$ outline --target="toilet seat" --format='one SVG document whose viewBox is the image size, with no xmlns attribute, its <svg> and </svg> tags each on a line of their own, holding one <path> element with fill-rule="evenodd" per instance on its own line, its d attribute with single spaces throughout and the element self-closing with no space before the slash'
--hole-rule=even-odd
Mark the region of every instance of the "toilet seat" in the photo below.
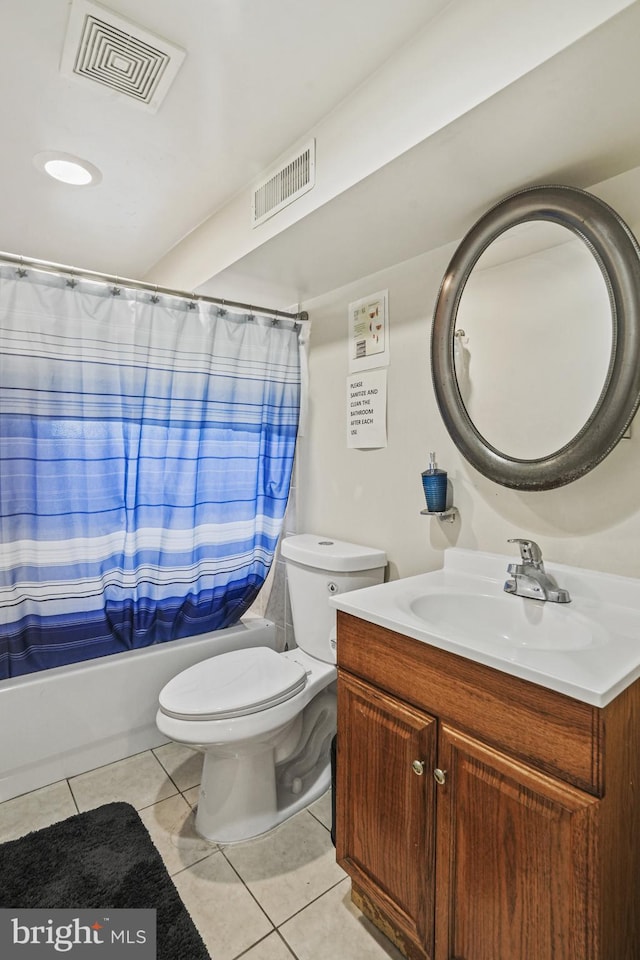
<svg viewBox="0 0 640 960">
<path fill-rule="evenodd" d="M 301 664 L 284 657 L 266 646 L 233 651 L 210 658 L 183 671 L 166 684 L 159 696 L 160 710 L 166 715 L 180 720 L 201 721 L 230 719 L 256 713 L 288 700 L 304 689 L 307 677 L 305 669 Z"/>
</svg>

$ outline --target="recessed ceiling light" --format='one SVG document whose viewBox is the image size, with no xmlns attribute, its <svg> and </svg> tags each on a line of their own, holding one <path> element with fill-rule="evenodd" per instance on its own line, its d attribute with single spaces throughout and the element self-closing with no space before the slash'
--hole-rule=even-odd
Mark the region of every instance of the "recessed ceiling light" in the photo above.
<svg viewBox="0 0 640 960">
<path fill-rule="evenodd" d="M 60 152 L 44 152 L 37 154 L 34 158 L 34 162 L 37 168 L 57 180 L 75 186 L 85 186 L 94 185 L 100 181 L 102 176 L 97 167 L 87 161 L 83 160 L 72 155 Z"/>
</svg>

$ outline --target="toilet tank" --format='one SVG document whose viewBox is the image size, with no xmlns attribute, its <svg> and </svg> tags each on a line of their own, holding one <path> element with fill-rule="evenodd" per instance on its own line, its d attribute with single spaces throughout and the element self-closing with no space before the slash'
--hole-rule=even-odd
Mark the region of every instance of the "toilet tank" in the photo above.
<svg viewBox="0 0 640 960">
<path fill-rule="evenodd" d="M 335 639 L 336 610 L 327 603 L 329 598 L 337 594 L 377 584 L 383 582 L 386 556 L 384 551 L 322 536 L 302 534 L 284 538 L 281 544 L 281 553 L 286 562 L 287 576 L 294 628 L 297 645 L 309 655 L 330 664 L 336 662 Z"/>
</svg>

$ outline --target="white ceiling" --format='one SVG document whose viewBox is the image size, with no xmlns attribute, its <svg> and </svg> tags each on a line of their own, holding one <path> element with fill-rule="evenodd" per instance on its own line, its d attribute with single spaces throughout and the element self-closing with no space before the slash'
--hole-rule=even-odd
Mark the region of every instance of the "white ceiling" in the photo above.
<svg viewBox="0 0 640 960">
<path fill-rule="evenodd" d="M 145 277 L 186 235 L 226 206 L 325 117 L 340 116 L 341 106 L 358 95 L 384 64 L 405 56 L 414 37 L 427 29 L 437 40 L 445 11 L 465 16 L 465 0 L 108 0 L 107 8 L 186 50 L 186 59 L 158 112 L 152 113 L 94 83 L 66 78 L 59 69 L 72 0 L 1 0 L 0 62 L 2 150 L 0 154 L 0 250 L 126 277 Z M 513 189 L 535 182 L 563 182 L 587 189 L 640 168 L 640 1 L 618 13 L 453 120 L 231 264 L 197 287 L 201 293 L 286 308 L 394 263 L 457 240 L 487 207 Z M 76 154 L 99 167 L 103 180 L 93 188 L 72 188 L 50 180 L 34 167 L 33 156 L 51 149 Z M 500 0 L 483 0 L 484 8 L 500 10 Z M 595 9 L 605 0 L 580 0 Z M 606 184 L 598 192 L 614 203 Z M 557 6 L 558 24 L 569 8 Z"/>
<path fill-rule="evenodd" d="M 0 250 L 128 277 L 140 277 L 176 243 L 270 165 L 300 137 L 347 96 L 447 4 L 445 0 L 129 0 L 107 0 L 109 9 L 186 50 L 187 56 L 160 109 L 154 114 L 90 81 L 81 82 L 61 75 L 60 64 L 71 5 L 70 0 L 2 0 L 0 42 L 0 128 L 3 140 L 0 155 Z M 54 150 L 75 154 L 100 168 L 103 181 L 91 188 L 70 187 L 48 180 L 33 164 L 34 154 Z"/>
<path fill-rule="evenodd" d="M 629 223 L 640 224 L 640 3 L 636 3 L 426 139 L 262 246 L 258 247 L 199 287 L 202 293 L 282 306 L 308 300 L 384 268 L 457 241 L 490 206 L 511 192 L 536 183 L 560 183 L 591 190 L 616 209 Z"/>
</svg>

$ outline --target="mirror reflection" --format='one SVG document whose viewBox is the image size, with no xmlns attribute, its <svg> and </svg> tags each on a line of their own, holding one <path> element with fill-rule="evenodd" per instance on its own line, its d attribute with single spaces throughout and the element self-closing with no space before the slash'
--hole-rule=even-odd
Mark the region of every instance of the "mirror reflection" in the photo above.
<svg viewBox="0 0 640 960">
<path fill-rule="evenodd" d="M 481 473 L 500 484 L 522 490 L 546 490 L 575 481 L 601 462 L 621 439 L 640 404 L 640 247 L 628 226 L 606 203 L 579 188 L 541 184 L 511 194 L 488 210 L 465 235 L 449 263 L 437 297 L 431 334 L 431 373 L 437 404 L 446 427 L 461 454 Z"/>
<path fill-rule="evenodd" d="M 518 224 L 499 235 L 480 256 L 468 278 L 458 306 L 454 342 L 455 373 L 463 402 L 478 432 L 494 449 L 525 460 L 549 456 L 566 445 L 579 433 L 595 409 L 606 383 L 613 349 L 613 327 L 610 298 L 602 271 L 589 246 L 569 229 L 556 223 L 540 220 Z"/>
</svg>

